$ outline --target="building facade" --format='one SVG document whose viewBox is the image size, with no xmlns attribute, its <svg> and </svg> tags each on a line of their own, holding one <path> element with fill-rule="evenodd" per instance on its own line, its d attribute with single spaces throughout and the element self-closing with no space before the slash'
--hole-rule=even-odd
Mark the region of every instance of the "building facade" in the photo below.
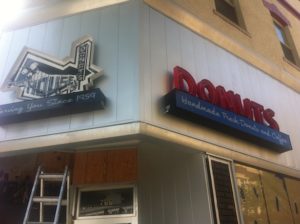
<svg viewBox="0 0 300 224">
<path fill-rule="evenodd" d="M 300 150 L 300 141 L 298 135 L 300 100 L 300 2 L 295 0 L 120 0 L 31 2 L 17 21 L 0 35 L 0 68 L 1 80 L 0 105 L 0 162 L 1 196 L 0 215 L 3 223 L 22 223 L 37 168 L 41 165 L 48 172 L 62 172 L 65 166 L 69 168 L 70 182 L 68 206 L 61 212 L 68 216 L 61 215 L 63 223 L 90 224 L 98 223 L 167 224 L 171 223 L 262 224 L 300 223 Z M 43 221 L 49 221 L 54 215 L 44 209 Z M 39 202 L 32 210 L 37 218 L 40 211 Z"/>
</svg>

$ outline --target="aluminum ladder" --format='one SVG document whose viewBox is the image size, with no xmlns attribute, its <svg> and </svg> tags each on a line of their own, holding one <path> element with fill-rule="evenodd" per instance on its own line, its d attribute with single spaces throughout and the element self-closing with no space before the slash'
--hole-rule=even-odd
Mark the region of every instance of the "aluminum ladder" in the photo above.
<svg viewBox="0 0 300 224">
<path fill-rule="evenodd" d="M 48 173 L 44 173 L 41 166 L 39 166 L 37 171 L 32 189 L 30 197 L 28 203 L 24 219 L 23 224 L 58 224 L 59 220 L 61 206 L 66 206 L 66 223 L 68 223 L 68 215 L 69 193 L 69 185 L 70 181 L 68 167 L 65 167 L 64 173 L 58 173 L 52 174 Z M 58 196 L 44 196 L 45 190 L 45 182 L 60 182 L 61 184 Z M 55 215 L 53 221 L 44 221 L 44 206 L 50 206 L 49 205 L 56 206 Z M 32 207 L 34 203 L 39 203 L 39 221 L 28 221 L 31 213 Z M 38 187 L 38 183 L 40 183 L 40 192 L 39 196 L 35 196 Z M 66 198 L 63 198 L 64 195 L 65 187 L 67 187 Z"/>
</svg>

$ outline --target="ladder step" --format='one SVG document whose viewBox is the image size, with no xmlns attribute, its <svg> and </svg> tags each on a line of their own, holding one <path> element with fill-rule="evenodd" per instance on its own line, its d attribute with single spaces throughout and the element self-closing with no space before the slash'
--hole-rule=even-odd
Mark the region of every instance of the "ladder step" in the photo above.
<svg viewBox="0 0 300 224">
<path fill-rule="evenodd" d="M 51 181 L 62 181 L 62 180 L 64 176 L 63 174 L 40 174 L 39 177 L 41 179 Z"/>
<path fill-rule="evenodd" d="M 67 213 L 68 211 L 69 189 L 69 174 L 68 167 L 66 166 L 63 174 L 59 173 L 47 173 L 43 172 L 41 166 L 39 166 L 37 171 L 27 207 L 23 222 L 23 224 L 58 224 L 60 215 L 61 206 L 66 206 L 65 213 L 66 211 L 66 221 L 68 224 L 68 217 Z M 60 182 L 60 190 L 58 196 L 41 196 L 48 190 L 44 188 L 46 188 L 47 184 L 44 184 L 44 181 Z M 54 218 L 54 220 L 50 222 L 48 221 L 43 221 L 43 207 L 51 205 L 56 207 Z M 39 217 L 42 222 L 34 221 L 28 221 L 31 213 L 31 208 L 33 207 L 33 203 L 39 203 L 40 207 L 39 212 Z M 40 182 L 40 196 L 35 196 L 37 187 L 38 186 L 38 182 Z M 66 191 L 66 199 L 63 198 Z"/>
<path fill-rule="evenodd" d="M 53 222 L 30 222 L 30 221 L 25 224 L 53 224 Z"/>
<path fill-rule="evenodd" d="M 33 202 L 39 203 L 43 203 L 45 205 L 57 205 L 57 204 L 59 200 L 59 198 L 54 196 L 55 197 L 51 196 L 45 196 L 43 197 L 33 197 Z M 62 200 L 62 205 L 65 206 L 67 205 L 67 200 Z"/>
</svg>

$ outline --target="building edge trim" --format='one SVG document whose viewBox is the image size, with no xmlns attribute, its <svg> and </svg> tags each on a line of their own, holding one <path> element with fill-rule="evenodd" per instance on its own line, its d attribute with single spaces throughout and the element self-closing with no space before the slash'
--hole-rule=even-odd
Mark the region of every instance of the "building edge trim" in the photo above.
<svg viewBox="0 0 300 224">
<path fill-rule="evenodd" d="M 277 6 L 265 0 L 263 0 L 263 3 L 268 10 L 270 11 L 271 15 L 277 19 L 283 26 L 289 26 L 292 24 L 289 21 L 281 12 L 277 7 Z"/>
<path fill-rule="evenodd" d="M 79 13 L 80 13 L 104 7 L 129 1 L 130 0 L 97 0 L 99 1 L 91 0 L 84 1 L 76 0 L 70 1 L 62 1 L 58 3 L 41 7 L 30 9 L 25 9 L 14 22 L 12 22 L 6 30 L 11 30 L 20 29 L 29 26 L 37 25 L 46 22 L 50 20 L 54 20 L 60 18 L 73 15 Z"/>
<path fill-rule="evenodd" d="M 282 165 L 269 161 L 263 159 L 258 157 L 247 155 L 230 148 L 203 140 L 172 131 L 156 126 L 146 123 L 141 123 L 140 128 L 140 133 L 145 136 L 170 142 L 177 144 L 205 153 L 212 154 L 226 158 L 231 159 L 236 162 L 248 165 L 257 167 L 275 172 L 281 173 L 291 177 L 300 178 L 300 170 L 295 169 L 287 166 Z"/>
<path fill-rule="evenodd" d="M 69 152 L 86 149 L 87 150 L 94 148 L 107 147 L 113 144 L 104 140 L 126 137 L 125 142 L 128 143 L 128 137 L 133 137 L 138 140 L 132 142 L 137 145 L 141 140 L 149 138 L 177 144 L 199 152 L 213 154 L 219 156 L 225 157 L 237 162 L 281 173 L 296 178 L 300 178 L 300 170 L 295 169 L 287 166 L 282 165 L 256 157 L 241 153 L 231 148 L 189 136 L 141 121 L 97 128 L 64 133 L 13 140 L 0 142 L 0 157 L 28 152 L 44 151 L 50 148 L 55 150 Z M 90 142 L 95 143 L 91 147 Z M 122 142 L 120 142 L 120 146 L 122 146 Z M 72 150 L 67 149 L 72 148 Z"/>
<path fill-rule="evenodd" d="M 154 9 L 158 11 L 194 32 L 198 34 L 222 48 L 228 51 L 234 55 L 252 65 L 283 84 L 299 93 L 300 93 L 300 76 L 296 70 L 293 74 L 286 71 L 285 67 L 280 67 L 273 63 L 267 61 L 260 56 L 241 46 L 219 32 L 193 16 L 184 9 L 168 0 L 163 1 L 159 0 L 144 0 L 144 2 Z"/>
<path fill-rule="evenodd" d="M 129 136 L 133 136 L 139 133 L 139 122 L 130 122 L 132 123 L 127 123 L 115 125 L 83 130 L 54 134 L 40 136 L 27 138 L 17 139 L 5 141 L 0 142 L 0 157 L 5 156 L 8 154 L 17 154 L 21 152 L 37 150 L 41 149 L 41 150 L 49 148 L 56 148 L 60 149 L 64 146 L 72 146 L 73 150 L 76 150 L 76 148 L 81 149 L 81 144 L 84 144 L 92 142 L 99 145 L 99 141 L 112 138 L 117 138 Z M 109 145 L 105 143 L 107 142 L 103 142 L 104 145 Z M 85 147 L 90 148 L 90 145 Z M 76 146 L 77 143 L 80 146 Z M 68 151 L 67 149 L 64 151 Z"/>
<path fill-rule="evenodd" d="M 282 4 L 286 9 L 298 19 L 300 20 L 300 12 L 291 5 L 288 1 L 284 0 L 278 0 L 278 2 Z"/>
</svg>

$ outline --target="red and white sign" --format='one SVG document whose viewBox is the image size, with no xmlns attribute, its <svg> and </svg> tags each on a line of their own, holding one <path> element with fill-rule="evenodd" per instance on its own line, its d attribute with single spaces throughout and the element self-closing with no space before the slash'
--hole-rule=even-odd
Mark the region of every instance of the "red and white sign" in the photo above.
<svg viewBox="0 0 300 224">
<path fill-rule="evenodd" d="M 183 68 L 176 66 L 174 69 L 174 86 L 176 89 L 188 92 L 190 95 L 195 96 L 210 103 L 235 113 L 246 117 L 260 124 L 266 125 L 273 129 L 279 131 L 279 126 L 275 119 L 274 120 L 275 113 L 273 110 L 268 108 L 266 109 L 260 104 L 247 98 L 242 100 L 240 95 L 230 90 L 227 91 L 223 86 L 214 86 L 208 79 L 204 79 L 197 83 L 191 74 Z"/>
</svg>

